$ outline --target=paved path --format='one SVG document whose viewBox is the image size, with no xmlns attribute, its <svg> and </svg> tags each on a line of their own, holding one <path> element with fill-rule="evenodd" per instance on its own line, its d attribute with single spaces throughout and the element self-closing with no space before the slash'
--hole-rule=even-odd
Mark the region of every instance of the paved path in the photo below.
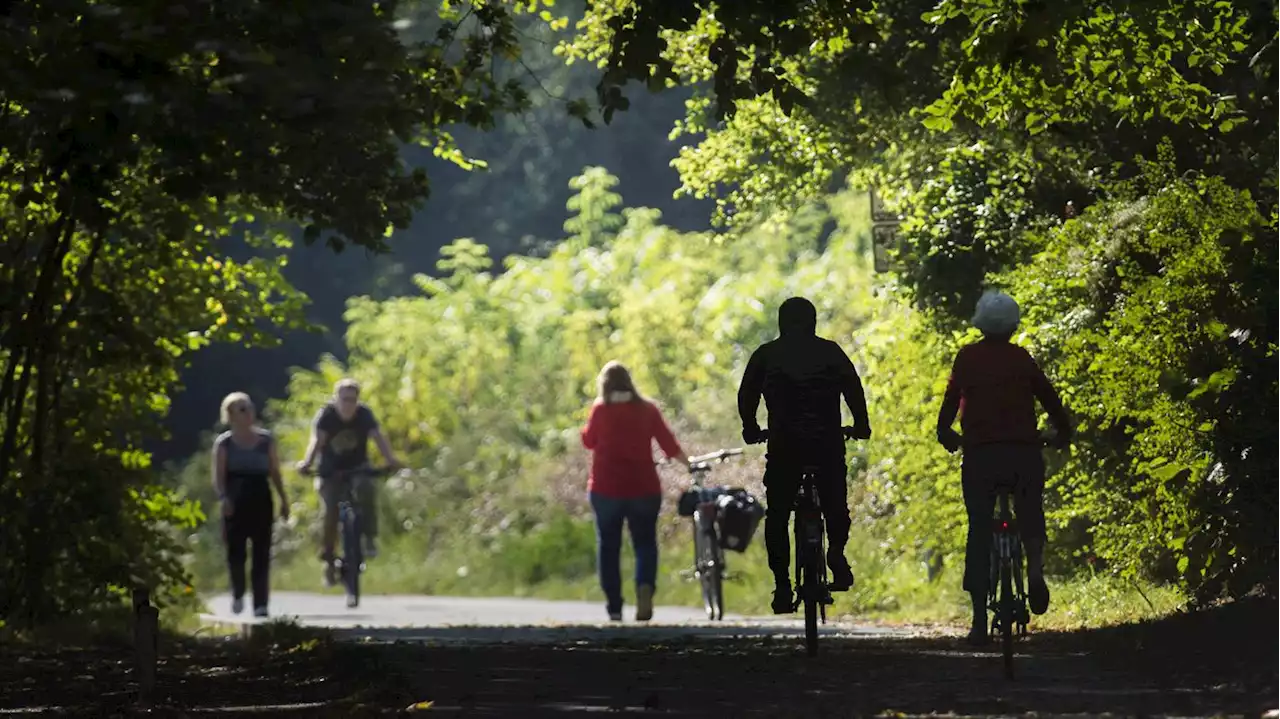
<svg viewBox="0 0 1280 719">
<path fill-rule="evenodd" d="M 502 643 L 540 643 L 617 638 L 640 639 L 673 639 L 703 637 L 767 636 L 798 636 L 804 631 L 800 618 L 751 618 L 727 614 L 723 622 L 708 622 L 704 612 L 694 607 L 658 606 L 651 622 L 634 622 L 634 607 L 627 607 L 622 623 L 607 622 L 601 604 L 581 601 L 555 601 L 521 598 L 491 598 L 402 595 L 371 595 L 363 597 L 359 608 L 347 609 L 343 595 L 302 592 L 273 592 L 271 602 L 273 619 L 291 619 L 301 625 L 332 628 L 339 636 L 438 643 L 467 642 Z M 206 599 L 211 612 L 201 617 L 208 623 L 247 625 L 259 624 L 248 609 L 239 616 L 231 614 L 229 594 L 219 594 Z M 822 633 L 837 636 L 913 635 L 907 629 L 829 622 Z"/>
</svg>

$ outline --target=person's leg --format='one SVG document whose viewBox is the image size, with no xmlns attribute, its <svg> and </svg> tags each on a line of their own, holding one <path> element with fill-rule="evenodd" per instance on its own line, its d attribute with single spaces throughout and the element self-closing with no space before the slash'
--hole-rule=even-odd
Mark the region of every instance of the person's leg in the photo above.
<svg viewBox="0 0 1280 719">
<path fill-rule="evenodd" d="M 378 534 L 378 522 L 376 498 L 377 491 L 375 478 L 370 476 L 363 476 L 357 486 L 357 500 L 359 504 L 362 531 L 365 539 L 365 557 L 370 558 L 377 557 L 377 549 L 376 538 Z"/>
<path fill-rule="evenodd" d="M 661 495 L 631 499 L 626 501 L 626 520 L 632 542 L 635 557 L 636 617 L 637 621 L 646 621 L 652 618 L 654 593 L 656 589 L 656 578 L 658 562 L 658 551 L 656 527 L 661 506 Z"/>
<path fill-rule="evenodd" d="M 830 469 L 825 472 L 819 481 L 819 499 L 826 525 L 828 542 L 827 563 L 832 573 L 832 580 L 829 587 L 831 591 L 847 591 L 852 588 L 854 579 L 851 568 L 845 556 L 845 548 L 848 542 L 851 524 L 847 494 L 847 467 L 842 461 L 837 464 L 833 463 Z"/>
<path fill-rule="evenodd" d="M 776 458 L 767 460 L 764 481 L 766 492 L 765 541 L 769 565 L 775 577 L 775 588 L 772 606 L 775 613 L 789 613 L 792 609 L 792 595 L 790 577 L 790 549 L 789 530 L 790 519 L 798 487 L 800 468 L 794 464 Z"/>
<path fill-rule="evenodd" d="M 611 618 L 620 619 L 623 603 L 620 572 L 620 556 L 624 516 L 623 511 L 623 500 L 605 497 L 592 493 L 589 498 L 595 515 L 597 542 L 597 566 L 599 581 L 606 598 L 607 610 Z"/>
<path fill-rule="evenodd" d="M 984 452 L 976 448 L 967 450 L 962 467 L 962 488 L 967 517 L 968 528 L 963 581 L 963 587 L 971 596 L 973 615 L 970 639 L 978 643 L 986 639 L 987 597 L 990 562 L 992 520 L 995 500 L 983 471 Z"/>
<path fill-rule="evenodd" d="M 246 590 L 245 564 L 247 557 L 247 534 L 245 527 L 244 507 L 233 506 L 234 514 L 223 518 L 227 560 L 230 578 L 232 601 L 232 612 L 238 614 L 243 608 L 243 600 Z"/>
<path fill-rule="evenodd" d="M 255 503 L 253 521 L 249 536 L 252 546 L 252 563 L 251 576 L 254 612 L 256 616 L 266 616 L 269 597 L 269 574 L 271 554 L 273 515 L 274 508 L 269 490 L 264 489 L 263 494 Z"/>
<path fill-rule="evenodd" d="M 1044 479 L 1044 462 L 1039 447 L 1032 446 L 1020 453 L 1018 487 L 1014 495 L 1015 503 L 1014 508 L 1027 561 L 1027 591 L 1031 611 L 1039 616 L 1046 612 L 1050 601 L 1050 593 L 1044 576 L 1043 559 L 1047 538 L 1046 523 L 1043 505 Z"/>
<path fill-rule="evenodd" d="M 331 587 L 335 585 L 337 581 L 334 563 L 338 524 L 338 501 L 341 495 L 341 485 L 339 479 L 330 476 L 321 478 L 319 489 L 323 508 L 321 560 L 325 563 L 323 578 L 325 585 Z"/>
</svg>

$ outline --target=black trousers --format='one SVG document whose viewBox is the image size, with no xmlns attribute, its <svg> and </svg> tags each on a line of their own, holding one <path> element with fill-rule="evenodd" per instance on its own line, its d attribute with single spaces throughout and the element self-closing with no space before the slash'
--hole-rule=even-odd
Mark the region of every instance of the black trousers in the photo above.
<svg viewBox="0 0 1280 719">
<path fill-rule="evenodd" d="M 767 459 L 764 481 L 766 493 L 765 540 L 770 569 L 777 575 L 788 576 L 791 561 L 790 532 L 789 523 L 802 476 L 803 468 L 808 462 L 775 456 L 771 453 Z M 818 497 L 825 522 L 829 555 L 842 555 L 848 541 L 851 523 L 848 507 L 846 478 L 847 467 L 842 456 L 822 463 L 817 474 Z"/>
<path fill-rule="evenodd" d="M 252 563 L 250 574 L 254 608 L 267 607 L 269 597 L 269 570 L 272 540 L 273 502 L 266 478 L 253 477 L 240 482 L 239 491 L 235 491 L 232 499 L 233 514 L 223 518 L 227 557 L 233 598 L 242 598 L 246 592 L 246 566 L 250 546 L 252 553 Z"/>
<path fill-rule="evenodd" d="M 985 597 L 989 590 L 994 513 L 997 485 L 1007 485 L 1013 488 L 1013 511 L 1020 536 L 1029 562 L 1038 564 L 1043 554 L 1047 536 L 1043 500 L 1045 469 L 1042 452 L 1038 445 L 1022 444 L 991 444 L 965 448 L 962 469 L 962 487 L 968 522 L 968 528 L 963 585 L 965 591 Z"/>
</svg>

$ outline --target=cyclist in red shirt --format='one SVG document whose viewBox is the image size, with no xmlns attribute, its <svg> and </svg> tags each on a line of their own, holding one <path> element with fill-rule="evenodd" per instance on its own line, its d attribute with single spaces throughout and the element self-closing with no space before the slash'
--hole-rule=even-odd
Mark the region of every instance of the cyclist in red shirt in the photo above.
<svg viewBox="0 0 1280 719">
<path fill-rule="evenodd" d="M 999 480 L 1010 480 L 1014 486 L 1014 507 L 1027 557 L 1028 596 L 1031 610 L 1038 615 L 1046 612 L 1051 597 L 1043 573 L 1043 555 L 1047 538 L 1043 505 L 1045 470 L 1037 424 L 1036 401 L 1047 411 L 1056 431 L 1054 446 L 1066 446 L 1072 434 L 1070 419 L 1057 393 L 1028 351 L 1009 342 L 1021 319 L 1017 303 L 1006 294 L 988 290 L 979 301 L 971 323 L 985 334 L 983 340 L 960 349 L 955 359 L 937 423 L 937 439 L 951 453 L 963 447 L 962 488 L 969 523 L 963 588 L 972 595 L 973 625 L 968 639 L 977 644 L 987 641 L 986 616 L 991 536 L 990 526 L 995 500 L 993 487 Z M 951 427 L 959 412 L 963 437 Z"/>
<path fill-rule="evenodd" d="M 611 621 L 621 621 L 623 601 L 621 589 L 620 558 L 623 523 L 628 526 L 635 554 L 636 620 L 646 621 L 652 618 L 658 557 L 657 524 L 662 498 L 660 481 L 654 465 L 652 444 L 655 439 L 666 456 L 688 465 L 688 459 L 656 406 L 639 395 L 627 369 L 618 362 L 609 362 L 601 371 L 598 382 L 599 393 L 582 434 L 583 445 L 593 453 L 588 486 L 589 497 L 596 519 L 597 541 L 597 566 L 600 584 L 606 596 L 606 608 Z"/>
</svg>

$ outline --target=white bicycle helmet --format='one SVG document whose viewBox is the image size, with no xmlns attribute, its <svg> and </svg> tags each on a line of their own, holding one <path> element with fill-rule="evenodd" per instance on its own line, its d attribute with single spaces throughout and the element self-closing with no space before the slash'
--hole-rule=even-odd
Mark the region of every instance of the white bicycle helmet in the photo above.
<svg viewBox="0 0 1280 719">
<path fill-rule="evenodd" d="M 1011 335 L 1020 323 L 1020 308 L 1013 298 L 1006 294 L 997 290 L 989 290 L 984 293 L 977 303 L 975 313 L 971 321 L 973 325 L 985 334 L 1002 335 Z"/>
</svg>

